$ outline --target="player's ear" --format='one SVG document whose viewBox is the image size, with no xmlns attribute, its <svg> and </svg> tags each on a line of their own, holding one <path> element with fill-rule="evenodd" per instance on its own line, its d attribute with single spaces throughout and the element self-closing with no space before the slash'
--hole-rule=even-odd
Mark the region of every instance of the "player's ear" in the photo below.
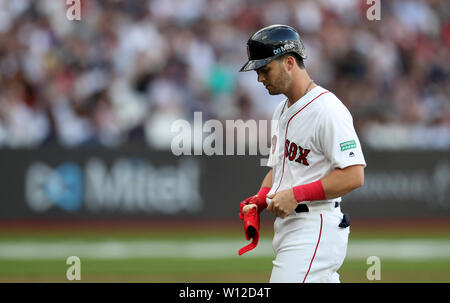
<svg viewBox="0 0 450 303">
<path fill-rule="evenodd" d="M 285 63 L 286 69 L 289 71 L 291 71 L 294 67 L 296 63 L 294 56 L 290 55 L 289 55 L 287 56 L 286 56 L 284 61 Z"/>
</svg>

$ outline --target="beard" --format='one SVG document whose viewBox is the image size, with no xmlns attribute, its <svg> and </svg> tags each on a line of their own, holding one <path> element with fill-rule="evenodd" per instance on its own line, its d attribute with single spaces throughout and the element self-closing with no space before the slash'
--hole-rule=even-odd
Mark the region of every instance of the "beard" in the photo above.
<svg viewBox="0 0 450 303">
<path fill-rule="evenodd" d="M 291 78 L 289 74 L 283 69 L 281 69 L 279 75 L 275 79 L 272 84 L 268 84 L 269 88 L 267 88 L 269 94 L 272 95 L 276 95 L 283 94 L 286 90 L 286 88 L 290 82 Z"/>
</svg>

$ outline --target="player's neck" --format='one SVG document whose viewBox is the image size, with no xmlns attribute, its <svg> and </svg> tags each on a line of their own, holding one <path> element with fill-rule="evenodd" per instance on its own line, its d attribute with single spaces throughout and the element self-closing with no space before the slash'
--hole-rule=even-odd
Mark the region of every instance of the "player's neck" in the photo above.
<svg viewBox="0 0 450 303">
<path fill-rule="evenodd" d="M 285 94 L 289 101 L 288 102 L 288 108 L 300 99 L 316 86 L 317 86 L 312 80 L 309 76 L 305 70 L 301 70 L 297 76 L 296 74 L 296 79 L 294 79 L 292 87 L 288 89 Z"/>
</svg>

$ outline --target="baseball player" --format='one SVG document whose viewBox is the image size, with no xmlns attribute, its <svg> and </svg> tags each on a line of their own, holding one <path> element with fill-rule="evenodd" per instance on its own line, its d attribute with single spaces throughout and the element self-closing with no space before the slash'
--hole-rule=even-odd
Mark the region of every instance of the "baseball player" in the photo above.
<svg viewBox="0 0 450 303">
<path fill-rule="evenodd" d="M 364 169 L 366 165 L 359 140 L 355 131 L 351 114 L 339 99 L 331 92 L 314 83 L 310 78 L 302 62 L 306 57 L 304 46 L 297 32 L 292 27 L 284 25 L 272 25 L 259 30 L 247 41 L 247 49 L 249 60 L 239 71 L 256 70 L 257 80 L 263 84 L 271 95 L 284 94 L 287 98 L 279 104 L 273 115 L 272 142 L 268 165 L 271 169 L 265 177 L 257 194 L 241 202 L 240 215 L 244 222 L 247 239 L 253 236 L 253 243 L 240 250 L 241 254 L 255 247 L 259 236 L 259 213 L 265 209 L 275 215 L 273 247 L 276 256 L 273 265 L 270 282 L 340 282 L 337 271 L 343 263 L 346 253 L 350 223 L 348 216 L 342 213 L 340 207 L 341 197 L 364 184 Z"/>
</svg>

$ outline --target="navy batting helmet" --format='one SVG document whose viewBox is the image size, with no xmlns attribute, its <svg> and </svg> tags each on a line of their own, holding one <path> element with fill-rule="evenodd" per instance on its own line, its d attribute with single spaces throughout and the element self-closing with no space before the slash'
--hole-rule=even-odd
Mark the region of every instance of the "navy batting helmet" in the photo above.
<svg viewBox="0 0 450 303">
<path fill-rule="evenodd" d="M 298 55 L 303 59 L 306 59 L 306 55 L 304 46 L 297 31 L 291 27 L 286 25 L 272 25 L 261 29 L 251 36 L 247 43 L 247 51 L 249 60 L 240 70 L 240 72 L 255 70 L 264 66 L 283 54 L 290 53 L 294 53 Z"/>
</svg>

